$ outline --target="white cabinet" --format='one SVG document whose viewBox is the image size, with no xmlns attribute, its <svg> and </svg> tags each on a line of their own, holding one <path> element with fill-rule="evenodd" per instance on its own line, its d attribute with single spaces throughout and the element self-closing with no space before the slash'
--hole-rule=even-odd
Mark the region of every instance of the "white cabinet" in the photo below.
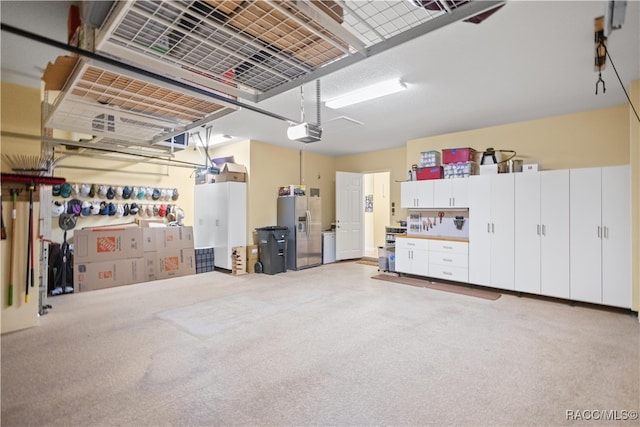
<svg viewBox="0 0 640 427">
<path fill-rule="evenodd" d="M 429 276 L 431 277 L 462 282 L 468 282 L 468 242 L 429 240 Z"/>
<path fill-rule="evenodd" d="M 429 260 L 428 256 L 429 250 L 429 241 L 426 239 L 421 239 L 398 237 L 396 240 L 395 271 L 410 274 L 425 276 L 429 276 Z"/>
<path fill-rule="evenodd" d="M 575 169 L 570 170 L 570 239 L 571 249 L 570 272 L 570 298 L 576 300 L 597 303 L 627 308 L 631 308 L 631 281 L 630 172 L 629 165 L 615 167 Z"/>
<path fill-rule="evenodd" d="M 458 178 L 456 179 L 448 179 L 434 180 L 433 203 L 435 208 L 460 207 L 464 208 L 468 207 L 468 184 L 469 180 L 466 178 Z"/>
<path fill-rule="evenodd" d="M 569 170 L 557 170 L 534 173 L 519 173 L 515 175 L 515 290 L 561 298 L 569 298 L 569 270 Z"/>
<path fill-rule="evenodd" d="M 514 179 L 513 174 L 498 174 L 496 175 L 481 175 L 468 178 L 469 182 L 468 193 L 470 210 L 469 215 L 469 281 L 475 284 L 506 289 L 514 289 Z"/>
<path fill-rule="evenodd" d="M 214 248 L 214 263 L 216 267 L 232 270 L 231 256 L 233 247 L 246 245 L 246 214 L 247 200 L 246 183 L 232 182 L 225 182 L 221 183 L 205 184 L 196 185 L 194 191 L 194 248 Z"/>
<path fill-rule="evenodd" d="M 429 208 L 434 207 L 433 202 L 434 180 L 422 180 L 420 181 L 407 181 L 401 183 L 401 208 Z"/>
</svg>

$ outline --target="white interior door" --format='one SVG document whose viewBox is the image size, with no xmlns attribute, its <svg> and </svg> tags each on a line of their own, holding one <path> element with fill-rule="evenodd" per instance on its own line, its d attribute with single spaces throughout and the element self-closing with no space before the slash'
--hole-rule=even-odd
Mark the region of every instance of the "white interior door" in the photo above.
<svg viewBox="0 0 640 427">
<path fill-rule="evenodd" d="M 364 256 L 364 235 L 363 231 L 364 219 L 363 180 L 363 175 L 359 173 L 341 172 L 336 172 L 336 260 L 360 258 Z"/>
</svg>

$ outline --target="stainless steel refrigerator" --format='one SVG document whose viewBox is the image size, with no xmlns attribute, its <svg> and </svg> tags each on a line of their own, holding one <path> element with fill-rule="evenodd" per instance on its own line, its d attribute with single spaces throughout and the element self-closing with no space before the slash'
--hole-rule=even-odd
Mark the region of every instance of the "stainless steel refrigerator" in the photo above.
<svg viewBox="0 0 640 427">
<path fill-rule="evenodd" d="M 278 197 L 277 210 L 277 225 L 287 227 L 289 231 L 287 243 L 287 269 L 297 270 L 321 265 L 322 261 L 321 207 L 321 197 L 295 196 L 286 196 Z"/>
</svg>

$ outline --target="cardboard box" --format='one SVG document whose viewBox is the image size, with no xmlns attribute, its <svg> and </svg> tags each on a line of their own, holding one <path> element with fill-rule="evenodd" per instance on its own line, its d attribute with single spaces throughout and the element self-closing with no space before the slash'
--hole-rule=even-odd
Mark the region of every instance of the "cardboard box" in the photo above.
<svg viewBox="0 0 640 427">
<path fill-rule="evenodd" d="M 166 250 L 154 252 L 146 252 L 144 255 L 144 271 L 147 276 L 153 274 L 154 280 L 163 279 L 188 275 L 196 274 L 196 258 L 194 249 L 176 249 L 172 250 Z"/>
<path fill-rule="evenodd" d="M 157 234 L 156 232 L 157 228 L 142 228 L 143 236 L 143 252 L 153 252 L 157 251 Z"/>
<path fill-rule="evenodd" d="M 258 261 L 258 246 L 256 245 L 248 245 L 246 250 L 247 256 L 246 254 L 247 262 L 247 272 L 250 273 L 255 273 L 255 265 Z"/>
<path fill-rule="evenodd" d="M 157 250 L 160 251 L 168 249 L 194 249 L 194 240 L 193 227 L 189 226 L 182 226 L 180 227 L 175 227 L 157 228 L 153 229 L 156 233 L 156 242 Z"/>
<path fill-rule="evenodd" d="M 143 228 L 143 252 L 149 252 L 160 251 L 168 249 L 194 249 L 194 243 L 193 227 L 187 226 L 182 227 L 157 227 Z"/>
<path fill-rule="evenodd" d="M 444 174 L 442 166 L 438 166 L 434 167 L 422 168 L 417 168 L 416 175 L 417 180 L 424 180 L 439 179 L 443 178 Z"/>
<path fill-rule="evenodd" d="M 442 163 L 444 164 L 466 162 L 476 162 L 476 151 L 471 148 L 455 148 L 451 149 L 442 149 Z"/>
<path fill-rule="evenodd" d="M 74 260 L 79 263 L 94 262 L 100 262 L 110 260 L 121 260 L 142 257 L 144 252 L 143 247 L 143 233 L 141 228 L 137 227 L 123 227 L 119 228 L 95 228 L 91 229 L 75 230 L 73 238 L 74 244 Z"/>
<path fill-rule="evenodd" d="M 164 219 L 146 219 L 136 218 L 135 221 L 138 225 L 140 227 L 166 227 L 167 225 L 166 220 Z"/>
<path fill-rule="evenodd" d="M 45 90 L 62 90 L 78 61 L 78 57 L 68 56 L 58 56 L 54 64 L 48 63 L 43 74 L 42 80 L 45 82 Z"/>
<path fill-rule="evenodd" d="M 131 258 L 127 259 L 114 260 L 99 262 L 78 262 L 74 259 L 74 285 L 76 290 L 80 292 L 102 289 L 112 287 L 132 284 L 152 280 L 145 273 L 143 258 Z"/>
<path fill-rule="evenodd" d="M 216 177 L 215 182 L 246 182 L 246 167 L 242 165 L 234 163 L 225 163 L 220 169 L 220 174 Z"/>
</svg>

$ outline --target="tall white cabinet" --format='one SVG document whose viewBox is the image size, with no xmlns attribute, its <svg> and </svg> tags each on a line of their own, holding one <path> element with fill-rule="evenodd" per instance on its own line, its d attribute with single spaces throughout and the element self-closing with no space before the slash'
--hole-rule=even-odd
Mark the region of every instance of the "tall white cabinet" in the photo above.
<svg viewBox="0 0 640 427">
<path fill-rule="evenodd" d="M 631 308 L 631 246 L 630 167 L 626 165 L 613 167 L 574 169 L 570 170 L 570 206 L 571 232 L 570 293 L 571 299 L 627 308 Z"/>
<path fill-rule="evenodd" d="M 214 263 L 216 267 L 231 270 L 232 266 L 232 247 L 246 246 L 246 224 L 247 196 L 246 183 L 238 182 L 224 182 L 218 183 L 196 185 L 194 191 L 194 248 L 214 248 Z"/>
<path fill-rule="evenodd" d="M 506 289 L 514 289 L 514 174 L 498 174 L 494 175 L 481 175 L 469 177 L 468 194 L 470 224 L 469 233 L 469 282 L 480 285 Z"/>
<path fill-rule="evenodd" d="M 515 290 L 529 293 L 546 295 L 561 298 L 569 298 L 570 273 L 569 262 L 570 251 L 569 242 L 569 170 L 555 170 L 536 173 L 520 173 L 515 175 Z"/>
</svg>

